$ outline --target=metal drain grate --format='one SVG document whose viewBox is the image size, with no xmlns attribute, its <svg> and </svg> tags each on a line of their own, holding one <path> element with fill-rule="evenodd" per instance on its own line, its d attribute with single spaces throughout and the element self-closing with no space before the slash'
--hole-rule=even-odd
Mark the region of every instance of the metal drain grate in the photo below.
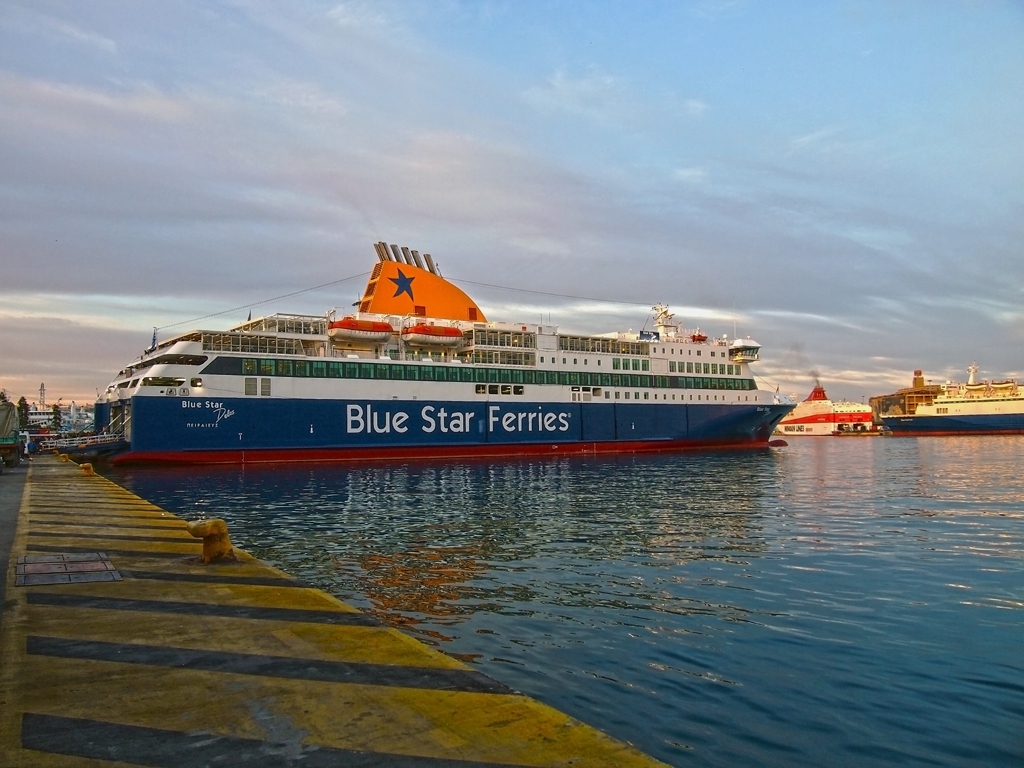
<svg viewBox="0 0 1024 768">
<path fill-rule="evenodd" d="M 17 563 L 16 586 L 30 586 L 107 581 L 120 581 L 122 577 L 108 559 L 106 552 L 94 553 L 61 553 L 41 555 L 29 555 L 20 557 Z"/>
</svg>

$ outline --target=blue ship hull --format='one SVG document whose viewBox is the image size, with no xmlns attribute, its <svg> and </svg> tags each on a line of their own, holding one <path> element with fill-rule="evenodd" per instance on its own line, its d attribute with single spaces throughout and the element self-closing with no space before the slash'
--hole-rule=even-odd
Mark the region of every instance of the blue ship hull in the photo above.
<svg viewBox="0 0 1024 768">
<path fill-rule="evenodd" d="M 567 403 L 291 399 L 133 397 L 130 450 L 115 459 L 116 463 L 168 462 L 191 463 L 346 460 L 444 456 L 459 457 L 565 453 L 663 451 L 705 447 L 766 447 L 773 429 L 793 405 Z"/>
<path fill-rule="evenodd" d="M 926 416 L 890 416 L 882 417 L 883 424 L 889 428 L 894 436 L 926 436 L 1024 434 L 1024 413 L 1000 413 L 996 414 L 965 414 Z"/>
</svg>

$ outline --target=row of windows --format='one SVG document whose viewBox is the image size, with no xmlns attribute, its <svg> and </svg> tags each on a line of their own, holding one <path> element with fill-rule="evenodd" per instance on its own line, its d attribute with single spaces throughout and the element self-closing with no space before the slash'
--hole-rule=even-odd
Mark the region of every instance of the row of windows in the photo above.
<svg viewBox="0 0 1024 768">
<path fill-rule="evenodd" d="M 474 329 L 471 338 L 473 344 L 479 346 L 536 348 L 536 333 L 501 331 L 488 329 Z M 468 333 L 464 335 L 469 337 Z"/>
<path fill-rule="evenodd" d="M 676 355 L 676 352 L 675 348 L 671 348 L 667 353 L 665 347 L 661 347 L 661 353 L 664 354 Z M 727 357 L 727 350 L 719 350 L 717 354 L 724 358 Z M 701 349 L 696 349 L 696 356 L 701 356 L 702 352 Z M 716 351 L 712 349 L 709 356 L 716 357 Z M 687 355 L 691 355 L 694 350 L 689 348 L 687 351 Z M 653 354 L 657 354 L 657 346 L 651 350 Z M 682 355 L 683 349 L 679 348 L 679 355 Z"/>
<path fill-rule="evenodd" d="M 475 390 L 477 395 L 512 395 L 519 396 L 525 394 L 525 387 L 512 385 L 477 384 Z M 583 387 L 581 393 L 579 387 L 572 387 L 572 401 L 590 401 L 594 399 L 600 399 L 602 395 L 605 400 L 612 399 L 612 392 L 608 390 L 603 390 L 599 387 Z M 622 392 L 614 390 L 614 399 L 621 399 L 650 400 L 652 394 L 648 391 Z M 719 400 L 719 395 L 703 395 L 705 400 Z M 667 402 L 670 398 L 669 394 L 661 394 L 661 399 Z M 721 402 L 726 401 L 726 394 L 721 394 Z M 685 400 L 685 395 L 679 394 L 679 401 Z M 743 395 L 744 401 L 749 401 L 749 395 Z M 676 401 L 676 394 L 671 394 L 671 400 Z M 696 398 L 699 402 L 703 396 L 698 394 Z M 656 392 L 653 399 L 658 400 L 659 396 Z M 694 396 L 690 393 L 689 400 L 693 400 Z M 740 400 L 741 396 L 737 394 L 736 401 Z M 753 399 L 758 400 L 756 394 Z"/>
<path fill-rule="evenodd" d="M 519 396 L 524 394 L 525 390 L 524 386 L 520 385 L 476 384 L 475 391 L 477 395 L 488 394 L 515 395 Z"/>
<path fill-rule="evenodd" d="M 642 359 L 612 358 L 612 370 L 619 370 L 650 371 L 650 359 Z M 547 359 L 553 364 L 556 363 L 556 358 L 553 356 Z M 579 358 L 573 358 L 573 365 L 579 365 Z M 595 363 L 600 368 L 602 361 L 599 357 Z M 562 364 L 566 366 L 568 358 L 562 357 Z M 545 356 L 540 356 L 540 363 L 545 363 Z M 583 359 L 583 364 L 588 365 L 588 359 Z"/>
<path fill-rule="evenodd" d="M 644 359 L 640 360 L 636 359 L 626 359 L 612 358 L 612 366 L 613 370 L 640 370 L 647 371 L 650 367 L 650 363 L 649 359 Z"/>
<path fill-rule="evenodd" d="M 565 336 L 559 336 L 558 343 L 560 350 L 598 353 L 614 353 L 634 355 L 647 355 L 651 346 L 647 343 L 621 341 L 617 339 Z"/>
<path fill-rule="evenodd" d="M 681 360 L 678 364 L 674 361 L 669 361 L 669 372 L 676 372 L 697 373 L 727 375 L 740 375 L 741 371 L 741 365 L 713 363 L 697 363 L 687 362 L 684 364 Z"/>
<path fill-rule="evenodd" d="M 276 315 L 243 324 L 238 327 L 248 332 L 259 331 L 274 333 L 288 333 L 312 335 L 324 335 L 327 331 L 327 322 L 325 318 L 321 317 L 286 315 Z"/>
<path fill-rule="evenodd" d="M 657 352 L 657 348 L 652 349 L 649 343 L 643 342 L 630 342 L 613 339 L 585 337 L 559 336 L 559 350 L 586 352 L 637 355 L 645 356 Z M 718 350 L 717 354 L 724 358 L 728 355 L 726 350 Z M 677 350 L 673 347 L 669 354 L 675 355 Z M 716 350 L 710 350 L 710 356 L 716 356 Z M 694 350 L 689 348 L 686 355 L 692 355 Z M 661 347 L 661 353 L 666 355 L 666 347 Z M 701 349 L 696 349 L 696 356 L 701 356 Z M 683 350 L 679 349 L 679 354 L 682 355 Z"/>
<path fill-rule="evenodd" d="M 536 359 L 535 353 L 509 350 L 483 350 L 475 349 L 472 354 L 470 362 L 479 364 L 498 365 L 514 365 L 518 366 L 527 365 L 531 366 L 535 365 Z"/>
<path fill-rule="evenodd" d="M 669 361 L 669 373 L 688 373 L 737 376 L 741 375 L 741 366 L 721 363 L 680 362 Z M 612 358 L 612 370 L 650 371 L 650 361 L 647 359 Z M 487 360 L 478 360 L 474 357 L 473 362 L 479 362 L 488 363 L 493 361 Z M 542 356 L 539 362 L 544 363 L 546 359 Z M 566 364 L 568 359 L 563 358 L 561 363 Z M 574 357 L 573 364 L 577 364 L 578 360 Z M 555 358 L 550 358 L 551 363 L 555 363 Z M 596 362 L 600 367 L 601 359 Z M 585 365 L 588 360 L 584 360 Z"/>
<path fill-rule="evenodd" d="M 274 376 L 418 381 L 432 381 L 580 386 L 687 389 L 756 390 L 753 379 L 738 379 L 640 374 L 531 370 L 511 368 L 482 368 L 453 365 L 439 366 L 361 361 L 255 359 L 222 357 L 213 361 L 203 372 L 211 373 L 269 377 Z"/>
<path fill-rule="evenodd" d="M 261 336 L 252 334 L 231 332 L 219 333 L 203 333 L 202 334 L 202 346 L 204 351 L 215 351 L 251 353 L 304 355 L 301 339 L 281 338 L 274 336 Z"/>
<path fill-rule="evenodd" d="M 712 395 L 708 394 L 702 395 L 698 394 L 695 399 L 700 402 L 703 396 L 704 401 L 710 401 L 713 399 L 717 401 L 725 402 L 727 398 L 726 394 L 718 395 Z M 632 392 L 633 399 L 640 400 L 642 395 L 643 400 L 650 400 L 650 392 Z M 629 391 L 622 392 L 624 399 L 629 400 L 632 394 Z M 671 398 L 667 393 L 660 396 L 662 401 L 667 401 Z M 620 391 L 614 391 L 614 399 L 620 399 Z M 742 397 L 744 402 L 749 402 L 750 395 L 743 395 Z M 609 392 L 604 391 L 604 399 L 610 399 Z M 679 394 L 679 400 L 682 401 L 686 399 L 685 395 Z M 658 400 L 660 395 L 654 393 L 654 400 Z M 672 393 L 671 400 L 676 401 L 676 395 Z M 694 401 L 694 395 L 688 395 L 690 401 Z M 741 395 L 736 395 L 736 401 L 740 401 Z M 595 390 L 595 398 L 600 390 Z M 754 400 L 757 401 L 758 396 L 754 394 Z"/>
</svg>

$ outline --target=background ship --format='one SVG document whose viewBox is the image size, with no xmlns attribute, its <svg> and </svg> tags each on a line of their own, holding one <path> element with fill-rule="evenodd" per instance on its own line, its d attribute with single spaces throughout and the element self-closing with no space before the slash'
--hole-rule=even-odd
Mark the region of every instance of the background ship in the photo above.
<svg viewBox="0 0 1024 768">
<path fill-rule="evenodd" d="M 812 436 L 828 436 L 846 434 L 878 434 L 872 419 L 872 411 L 870 406 L 859 403 L 844 401 L 833 401 L 829 399 L 824 388 L 817 381 L 809 396 L 781 421 L 775 431 L 787 437 Z"/>
<path fill-rule="evenodd" d="M 915 413 L 918 405 L 931 404 L 942 391 L 942 386 L 926 383 L 922 370 L 914 370 L 911 387 L 902 388 L 891 394 L 871 397 L 869 400 L 875 424 L 883 424 L 882 417 L 887 416 L 911 415 Z"/>
<path fill-rule="evenodd" d="M 881 413 L 881 421 L 895 436 L 1024 434 L 1024 393 L 1013 379 L 995 382 L 976 380 L 978 365 L 972 364 L 968 369 L 967 383 L 946 382 L 928 402 L 919 402 L 910 413 Z"/>
<path fill-rule="evenodd" d="M 471 298 L 441 275 L 429 255 L 377 242 L 377 259 L 355 314 L 346 317 L 281 314 L 249 321 L 227 331 L 195 330 L 162 342 L 121 370 L 96 403 L 96 424 L 125 447 L 117 462 L 261 462 L 568 454 L 675 450 L 704 447 L 765 447 L 774 427 L 794 406 L 790 399 L 757 389 L 749 365 L 759 359 L 760 345 L 751 339 L 710 338 L 698 330 L 680 329 L 665 305 L 655 306 L 654 330 L 591 335 L 565 334 L 553 326 L 489 321 Z"/>
</svg>

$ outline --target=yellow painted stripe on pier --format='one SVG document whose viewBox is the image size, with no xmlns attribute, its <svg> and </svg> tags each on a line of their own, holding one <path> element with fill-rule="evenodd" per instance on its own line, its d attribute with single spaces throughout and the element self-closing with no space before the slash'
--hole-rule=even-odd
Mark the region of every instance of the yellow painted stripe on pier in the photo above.
<svg viewBox="0 0 1024 768">
<path fill-rule="evenodd" d="M 238 563 L 203 566 L 199 561 L 200 544 L 183 530 L 183 521 L 98 476 L 85 477 L 75 465 L 44 457 L 33 462 L 22 501 L 0 628 L 0 765 L 83 766 L 244 764 L 273 758 L 282 764 L 317 765 L 445 766 L 661 766 L 641 752 L 545 705 L 515 693 L 474 669 L 239 551 Z M 84 558 L 103 551 L 123 580 L 15 586 L 17 560 L 24 555 Z"/>
<path fill-rule="evenodd" d="M 285 655 L 305 659 L 342 660 L 347 662 L 415 666 L 423 664 L 422 644 L 414 639 L 386 628 L 319 625 L 310 623 L 262 620 L 256 628 L 252 619 L 206 616 L 204 620 L 206 633 L 215 634 L 217 650 L 234 653 L 261 654 L 271 656 Z M 130 621 L 116 623 L 91 620 L 95 611 L 91 609 L 39 606 L 40 621 L 47 625 L 47 636 L 90 641 L 147 644 L 164 641 L 173 647 L 197 650 L 208 648 L 210 644 L 207 635 L 181 634 L 181 616 L 140 612 L 131 614 Z M 443 668 L 464 669 L 463 664 L 441 653 L 431 664 Z"/>
</svg>

